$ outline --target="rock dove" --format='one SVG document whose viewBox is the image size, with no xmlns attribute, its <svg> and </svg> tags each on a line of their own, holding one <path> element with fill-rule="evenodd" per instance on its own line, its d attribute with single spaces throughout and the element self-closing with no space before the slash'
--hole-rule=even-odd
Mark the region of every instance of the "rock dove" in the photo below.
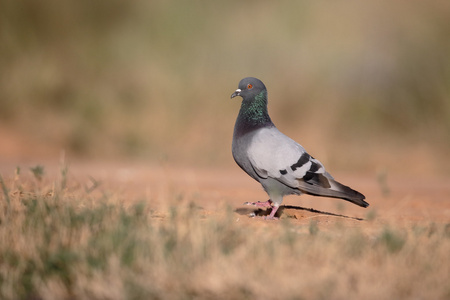
<svg viewBox="0 0 450 300">
<path fill-rule="evenodd" d="M 270 119 L 267 107 L 268 103 L 266 86 L 258 78 L 248 77 L 241 80 L 237 90 L 232 94 L 231 98 L 238 96 L 242 97 L 241 107 L 235 125 L 232 144 L 232 153 L 235 161 L 246 173 L 261 184 L 269 196 L 269 200 L 265 202 L 244 203 L 244 204 L 272 208 L 270 215 L 265 219 L 276 219 L 275 215 L 282 202 L 283 196 L 294 194 L 299 195 L 303 193 L 312 195 L 339 198 L 346 200 L 360 206 L 366 207 L 370 204 L 364 201 L 364 195 L 338 182 L 326 171 L 322 163 L 307 153 L 302 146 L 279 131 Z"/>
</svg>

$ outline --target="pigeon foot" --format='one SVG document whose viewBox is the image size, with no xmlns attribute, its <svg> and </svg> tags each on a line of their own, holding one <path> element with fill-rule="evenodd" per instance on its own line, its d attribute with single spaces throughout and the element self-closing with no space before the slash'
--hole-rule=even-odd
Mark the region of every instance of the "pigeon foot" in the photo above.
<svg viewBox="0 0 450 300">
<path fill-rule="evenodd" d="M 265 220 L 279 220 L 279 218 L 277 217 L 275 217 L 275 215 L 279 207 L 278 205 L 274 206 L 272 206 L 272 201 L 269 200 L 265 202 L 255 202 L 253 203 L 247 202 L 243 204 L 247 205 L 251 205 L 259 207 L 271 207 L 272 209 L 269 215 L 267 216 L 257 216 L 255 212 L 252 213 L 248 216 L 252 217 L 261 218 Z"/>
</svg>

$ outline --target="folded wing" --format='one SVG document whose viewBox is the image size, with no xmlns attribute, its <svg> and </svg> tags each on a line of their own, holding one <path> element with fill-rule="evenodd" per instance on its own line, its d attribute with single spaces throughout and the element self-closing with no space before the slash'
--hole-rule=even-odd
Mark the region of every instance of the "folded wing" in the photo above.
<svg viewBox="0 0 450 300">
<path fill-rule="evenodd" d="M 256 173 L 262 178 L 266 178 L 270 177 L 276 179 L 289 187 L 298 189 L 305 193 L 314 195 L 341 198 L 347 200 L 363 207 L 367 207 L 368 203 L 364 201 L 365 197 L 360 193 L 334 180 L 332 176 L 327 172 L 321 162 L 309 155 L 302 146 L 283 134 L 275 127 L 260 129 L 253 137 L 249 147 L 247 155 Z"/>
</svg>

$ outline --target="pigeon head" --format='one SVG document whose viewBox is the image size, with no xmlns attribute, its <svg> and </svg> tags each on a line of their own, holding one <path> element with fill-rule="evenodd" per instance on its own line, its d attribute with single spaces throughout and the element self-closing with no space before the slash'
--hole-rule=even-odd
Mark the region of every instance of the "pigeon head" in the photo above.
<svg viewBox="0 0 450 300">
<path fill-rule="evenodd" d="M 273 125 L 268 113 L 267 102 L 267 90 L 263 82 L 256 78 L 250 77 L 242 79 L 239 83 L 239 87 L 231 96 L 231 98 L 238 96 L 242 97 L 241 107 L 236 121 L 235 130 L 235 134 L 242 135 L 250 131 L 263 127 L 269 127 Z"/>
<path fill-rule="evenodd" d="M 260 95 L 266 98 L 267 92 L 266 88 L 262 81 L 256 78 L 252 77 L 249 77 L 242 79 L 239 83 L 238 89 L 231 95 L 231 99 L 237 96 L 241 96 L 244 100 L 254 100 L 255 98 L 256 97 Z"/>
</svg>

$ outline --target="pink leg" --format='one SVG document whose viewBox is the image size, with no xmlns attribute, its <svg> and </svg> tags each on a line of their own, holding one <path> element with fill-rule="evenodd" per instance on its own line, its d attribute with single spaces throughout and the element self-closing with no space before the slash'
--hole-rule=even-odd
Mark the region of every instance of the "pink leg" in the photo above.
<svg viewBox="0 0 450 300">
<path fill-rule="evenodd" d="M 276 220 L 280 218 L 276 217 L 275 216 L 275 215 L 279 207 L 280 206 L 273 206 L 270 215 L 265 217 L 266 220 L 272 220 L 276 219 Z"/>
</svg>

